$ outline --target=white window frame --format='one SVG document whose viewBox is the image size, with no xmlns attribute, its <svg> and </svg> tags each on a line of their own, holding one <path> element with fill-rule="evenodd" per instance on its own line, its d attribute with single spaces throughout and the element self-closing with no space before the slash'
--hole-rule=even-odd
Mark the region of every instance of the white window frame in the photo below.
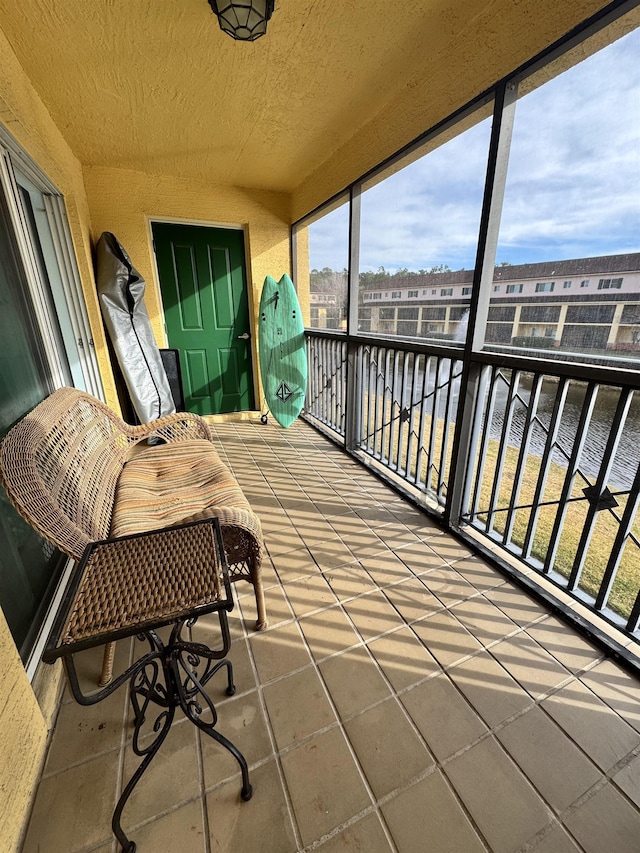
<svg viewBox="0 0 640 853">
<path fill-rule="evenodd" d="M 51 315 L 53 308 L 48 291 L 50 282 L 44 280 L 41 263 L 32 238 L 32 228 L 27 219 L 19 188 L 24 185 L 23 178 L 42 194 L 51 240 L 70 323 L 78 353 L 78 361 L 84 382 L 85 390 L 104 401 L 104 393 L 70 230 L 63 198 L 60 192 L 4 127 L 0 124 L 0 185 L 5 197 L 36 323 L 54 389 L 68 383 L 68 366 L 59 349 L 63 345 L 58 328 Z M 68 559 L 41 625 L 38 635 L 25 666 L 27 677 L 33 680 L 40 662 L 44 647 L 72 571 L 73 561 Z"/>
<path fill-rule="evenodd" d="M 55 387 L 60 387 L 68 382 L 66 366 L 56 346 L 59 336 L 51 318 L 46 284 L 43 280 L 20 195 L 16 172 L 21 173 L 43 196 L 48 224 L 70 322 L 78 349 L 80 365 L 86 391 L 104 401 L 104 392 L 82 288 L 63 197 L 55 186 L 2 125 L 0 125 L 0 182 L 5 195 L 38 326 Z"/>
</svg>

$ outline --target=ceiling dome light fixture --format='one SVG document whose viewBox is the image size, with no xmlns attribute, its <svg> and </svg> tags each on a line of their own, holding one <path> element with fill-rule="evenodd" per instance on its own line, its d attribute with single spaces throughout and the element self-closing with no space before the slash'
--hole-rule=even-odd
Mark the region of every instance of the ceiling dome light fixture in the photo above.
<svg viewBox="0 0 640 853">
<path fill-rule="evenodd" d="M 249 41 L 254 41 L 265 34 L 268 22 L 274 10 L 276 0 L 207 0 L 213 11 L 218 17 L 220 28 L 236 40 Z"/>
</svg>

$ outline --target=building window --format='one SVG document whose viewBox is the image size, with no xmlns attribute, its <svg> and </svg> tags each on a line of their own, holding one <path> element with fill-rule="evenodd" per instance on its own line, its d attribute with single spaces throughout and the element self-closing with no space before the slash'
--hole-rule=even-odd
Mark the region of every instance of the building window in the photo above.
<svg viewBox="0 0 640 853">
<path fill-rule="evenodd" d="M 408 297 L 410 298 L 414 298 L 418 297 L 418 290 L 409 290 L 408 293 Z"/>
<path fill-rule="evenodd" d="M 500 292 L 500 285 L 494 285 L 493 290 L 494 293 L 499 292 Z"/>
<path fill-rule="evenodd" d="M 452 296 L 453 294 L 453 288 L 442 288 L 440 291 L 440 295 L 443 296 Z"/>
<path fill-rule="evenodd" d="M 365 301 L 370 300 L 372 295 L 369 293 L 365 293 L 364 295 L 364 299 Z"/>
<path fill-rule="evenodd" d="M 402 295 L 401 291 L 393 291 L 391 295 L 392 299 L 397 299 L 401 298 L 401 294 Z"/>
<path fill-rule="evenodd" d="M 580 287 L 583 288 L 587 288 L 589 285 L 589 280 L 582 280 L 580 284 Z"/>
<path fill-rule="evenodd" d="M 554 289 L 554 282 L 543 282 L 541 283 L 537 283 L 535 289 L 536 292 L 552 292 Z"/>
<path fill-rule="evenodd" d="M 437 293 L 437 289 L 432 289 L 431 293 L 433 294 L 431 295 L 436 295 Z"/>
<path fill-rule="evenodd" d="M 570 289 L 571 287 L 571 281 L 564 281 L 563 285 L 563 289 Z"/>
<path fill-rule="evenodd" d="M 598 285 L 598 290 L 609 289 L 620 289 L 622 284 L 623 279 L 621 278 L 610 279 L 600 279 Z"/>
<path fill-rule="evenodd" d="M 507 294 L 522 293 L 523 289 L 523 284 L 510 284 L 512 285 L 507 285 L 506 290 Z"/>
<path fill-rule="evenodd" d="M 378 292 L 373 294 L 372 297 L 375 300 L 381 300 L 382 298 L 382 293 Z"/>
<path fill-rule="evenodd" d="M 428 295 L 428 293 L 427 289 L 423 289 L 422 294 L 424 296 Z"/>
<path fill-rule="evenodd" d="M 462 296 L 472 295 L 472 287 L 463 287 L 462 290 Z"/>
</svg>

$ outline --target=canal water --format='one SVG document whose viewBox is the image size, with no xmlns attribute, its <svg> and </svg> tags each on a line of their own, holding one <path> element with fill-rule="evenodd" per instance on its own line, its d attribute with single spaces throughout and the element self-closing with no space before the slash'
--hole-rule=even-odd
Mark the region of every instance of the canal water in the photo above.
<svg viewBox="0 0 640 853">
<path fill-rule="evenodd" d="M 598 474 L 605 454 L 613 420 L 620 396 L 620 389 L 604 386 L 599 388 L 579 465 L 580 471 L 592 481 Z M 609 484 L 611 488 L 624 489 L 630 488 L 640 463 L 640 392 L 636 391 L 634 395 L 619 441 L 612 464 Z M 557 446 L 553 453 L 553 461 L 565 467 L 575 441 L 587 387 L 585 382 L 571 381 L 558 433 Z M 537 418 L 530 440 L 530 453 L 542 457 L 552 415 L 558 381 L 549 376 L 543 383 L 538 405 Z M 530 398 L 532 379 L 531 374 L 522 374 L 519 388 L 520 403 L 515 408 L 508 442 L 519 447 L 523 438 L 527 407 Z M 490 432 L 491 438 L 500 439 L 504 420 L 504 413 L 508 390 L 508 383 L 499 381 Z M 438 384 L 443 390 L 438 416 L 445 417 L 446 393 L 450 370 L 449 360 L 443 360 L 438 371 Z M 422 399 L 422 373 L 413 389 L 405 388 L 402 405 L 409 407 L 419 405 Z M 424 392 L 431 396 L 436 382 L 435 369 L 431 369 Z M 460 381 L 454 377 L 452 390 L 455 413 Z M 402 372 L 399 368 L 396 387 L 400 388 Z M 383 390 L 383 383 L 378 385 L 378 394 Z"/>
</svg>

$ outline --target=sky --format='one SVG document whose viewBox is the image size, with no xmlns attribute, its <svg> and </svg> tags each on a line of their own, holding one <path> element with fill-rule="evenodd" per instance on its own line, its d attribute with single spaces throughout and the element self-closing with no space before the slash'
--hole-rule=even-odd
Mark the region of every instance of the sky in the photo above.
<svg viewBox="0 0 640 853">
<path fill-rule="evenodd" d="M 520 99 L 517 104 L 496 261 L 515 264 L 588 257 L 640 251 L 640 28 Z M 362 194 L 360 270 L 428 269 L 443 263 L 453 270 L 474 267 L 490 131 L 490 119 L 486 119 L 411 165 Z M 342 269 L 348 265 L 347 235 L 348 213 L 346 204 L 310 227 L 310 268 Z"/>
</svg>

